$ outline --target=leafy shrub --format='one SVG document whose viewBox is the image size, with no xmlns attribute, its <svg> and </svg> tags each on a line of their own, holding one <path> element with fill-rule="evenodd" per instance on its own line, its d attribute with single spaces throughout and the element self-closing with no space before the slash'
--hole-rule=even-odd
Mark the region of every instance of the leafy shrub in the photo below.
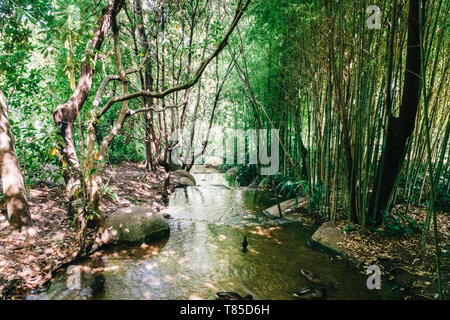
<svg viewBox="0 0 450 320">
<path fill-rule="evenodd" d="M 399 216 L 389 215 L 383 214 L 383 224 L 384 228 L 375 230 L 384 235 L 392 236 L 396 238 L 400 238 L 414 233 L 420 230 L 422 223 L 420 224 L 412 217 L 408 215 Z"/>
<path fill-rule="evenodd" d="M 257 166 L 254 164 L 249 164 L 247 165 L 243 165 L 238 167 L 238 180 L 240 185 L 243 186 L 247 186 L 251 183 L 257 178 L 258 178 L 258 173 Z"/>
<path fill-rule="evenodd" d="M 438 186 L 436 192 L 435 206 L 437 210 L 440 210 L 444 212 L 450 212 L 450 194 L 446 191 L 446 187 L 443 183 L 439 185 Z"/>
<path fill-rule="evenodd" d="M 357 228 L 353 225 L 346 225 L 345 229 L 344 227 L 344 231 L 347 235 L 348 234 L 356 229 Z"/>
</svg>

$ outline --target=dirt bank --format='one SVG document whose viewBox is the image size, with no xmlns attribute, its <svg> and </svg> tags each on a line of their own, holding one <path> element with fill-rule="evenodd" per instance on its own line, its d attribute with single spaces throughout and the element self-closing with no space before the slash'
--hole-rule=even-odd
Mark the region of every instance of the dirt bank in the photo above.
<svg viewBox="0 0 450 320">
<path fill-rule="evenodd" d="M 6 208 L 2 207 L 0 217 L 0 299 L 18 299 L 23 298 L 27 292 L 44 284 L 51 278 L 53 272 L 74 259 L 79 251 L 76 234 L 73 229 L 71 220 L 67 216 L 67 204 L 64 187 L 41 183 L 31 189 L 28 196 L 35 234 L 21 233 L 10 227 L 6 219 Z M 150 173 L 145 171 L 143 166 L 131 163 L 126 163 L 116 167 L 111 167 L 106 170 L 104 177 L 105 189 L 109 191 L 105 194 L 101 208 L 107 215 L 119 207 L 124 207 L 138 204 L 144 206 L 148 206 L 158 211 L 164 207 L 163 186 L 165 174 L 162 170 Z"/>
<path fill-rule="evenodd" d="M 396 205 L 392 212 L 392 216 L 403 228 L 410 227 L 410 222 L 414 221 L 416 227 L 408 229 L 410 233 L 396 234 L 386 227 L 375 229 L 367 228 L 363 233 L 358 226 L 350 227 L 345 217 L 342 213 L 335 223 L 336 226 L 344 236 L 343 241 L 338 244 L 344 251 L 348 260 L 355 264 L 362 274 L 366 273 L 367 266 L 376 265 L 380 267 L 382 275 L 382 282 L 398 291 L 407 299 L 433 299 L 437 298 L 438 287 L 437 282 L 435 253 L 432 226 L 430 228 L 430 233 L 425 251 L 421 253 L 421 245 L 422 235 L 420 228 L 426 216 L 426 207 L 411 207 L 406 215 L 406 205 Z M 444 299 L 450 299 L 449 291 L 450 285 L 450 213 L 437 212 L 438 237 L 441 253 L 441 269 L 444 295 Z M 324 222 L 318 212 L 308 212 L 303 208 L 296 208 L 295 213 L 309 221 L 309 225 L 319 226 Z"/>
<path fill-rule="evenodd" d="M 373 265 L 378 265 L 382 273 L 382 278 L 386 283 L 402 293 L 406 299 L 433 299 L 437 298 L 438 287 L 437 282 L 435 252 L 433 238 L 432 225 L 425 250 L 422 254 L 421 248 L 422 232 L 417 229 L 408 234 L 397 237 L 391 234 L 384 234 L 387 230 L 383 229 L 362 231 L 357 228 L 350 232 L 346 233 L 346 220 L 339 220 L 336 226 L 346 235 L 342 245 L 351 258 L 358 263 L 362 273 L 365 273 L 366 266 Z M 450 299 L 449 291 L 450 285 L 450 237 L 449 233 L 450 221 L 450 213 L 437 212 L 438 237 L 441 253 L 441 271 L 443 283 L 444 299 Z M 419 225 L 426 219 L 426 208 L 412 207 L 407 214 Z M 392 215 L 401 219 L 405 217 L 406 207 L 398 204 L 394 209 Z"/>
</svg>

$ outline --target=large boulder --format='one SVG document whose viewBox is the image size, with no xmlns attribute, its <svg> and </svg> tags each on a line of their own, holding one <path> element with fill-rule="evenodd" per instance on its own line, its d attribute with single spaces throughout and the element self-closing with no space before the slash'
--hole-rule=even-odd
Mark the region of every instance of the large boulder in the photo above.
<svg viewBox="0 0 450 320">
<path fill-rule="evenodd" d="M 333 222 L 325 222 L 319 227 L 311 237 L 310 241 L 310 245 L 317 246 L 322 249 L 328 250 L 340 255 L 345 255 L 345 249 L 339 244 L 344 241 L 345 237 L 343 233 L 337 228 Z"/>
<path fill-rule="evenodd" d="M 181 169 L 174 172 L 171 178 L 174 182 L 174 185 L 179 186 L 196 186 L 196 181 L 194 177 L 188 172 L 185 170 L 181 170 Z"/>
<path fill-rule="evenodd" d="M 177 185 L 177 186 L 182 187 L 192 186 L 196 186 L 196 185 L 195 181 L 193 181 L 190 179 L 186 177 L 181 177 Z"/>
<path fill-rule="evenodd" d="M 111 229 L 113 235 L 115 240 L 120 243 L 135 242 L 145 242 L 168 237 L 170 230 L 169 222 L 163 216 L 149 208 L 145 207 L 136 206 L 119 209 L 106 218 L 106 227 Z"/>
<path fill-rule="evenodd" d="M 210 156 L 205 162 L 205 166 L 218 167 L 222 165 L 223 163 L 223 159 L 221 157 L 215 156 Z"/>
</svg>

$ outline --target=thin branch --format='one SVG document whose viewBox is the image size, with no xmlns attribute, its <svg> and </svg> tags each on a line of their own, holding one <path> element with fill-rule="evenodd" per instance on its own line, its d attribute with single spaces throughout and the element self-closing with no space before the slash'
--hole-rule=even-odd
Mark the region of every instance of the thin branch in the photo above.
<svg viewBox="0 0 450 320">
<path fill-rule="evenodd" d="M 172 87 L 160 92 L 156 92 L 145 90 L 135 92 L 116 97 L 111 98 L 107 103 L 102 109 L 98 115 L 98 117 L 108 110 L 110 107 L 116 103 L 125 101 L 143 96 L 161 99 L 170 94 L 179 91 L 185 90 L 190 88 L 196 84 L 199 80 L 201 76 L 210 62 L 221 52 L 226 45 L 229 38 L 236 27 L 244 12 L 247 8 L 251 0 L 247 0 L 243 6 L 240 0 L 237 8 L 232 22 L 226 34 L 222 40 L 217 46 L 216 50 L 207 58 L 201 62 L 195 74 L 195 77 L 189 81 L 183 84 Z"/>
<path fill-rule="evenodd" d="M 100 86 L 99 87 L 93 102 L 93 106 L 96 107 L 99 105 L 101 97 L 102 96 L 107 84 L 110 82 L 108 81 L 116 80 L 120 80 L 120 79 L 119 75 L 107 75 L 103 80 Z M 138 72 L 142 69 L 147 60 L 149 59 L 150 55 L 150 50 L 148 50 L 145 56 L 138 66 L 125 71 L 125 74 L 130 74 Z M 102 115 L 108 110 L 103 110 L 104 108 L 100 111 L 100 115 Z"/>
<path fill-rule="evenodd" d="M 186 101 L 182 103 L 177 105 L 168 105 L 162 108 L 156 109 L 153 107 L 146 107 L 134 110 L 128 110 L 127 116 L 129 117 L 141 112 L 152 111 L 156 113 L 161 112 L 163 112 L 168 109 L 173 109 L 183 107 L 187 103 Z"/>
</svg>

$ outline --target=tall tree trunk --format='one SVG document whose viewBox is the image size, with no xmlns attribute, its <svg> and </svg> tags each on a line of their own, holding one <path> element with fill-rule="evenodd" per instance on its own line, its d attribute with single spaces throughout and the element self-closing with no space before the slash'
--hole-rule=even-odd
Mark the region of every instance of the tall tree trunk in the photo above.
<svg viewBox="0 0 450 320">
<path fill-rule="evenodd" d="M 147 111 L 145 114 L 146 123 L 145 132 L 146 163 L 146 168 L 153 171 L 153 160 L 152 143 L 156 138 L 154 132 L 153 115 L 151 111 Z M 142 0 L 135 0 L 135 5 L 138 17 L 139 24 L 138 25 L 138 32 L 141 45 L 144 51 L 146 55 L 149 48 L 149 43 L 147 34 L 145 30 L 145 26 L 144 19 L 142 11 Z M 146 62 L 144 74 L 140 73 L 141 88 L 144 90 L 153 91 L 153 84 L 154 80 L 152 74 L 152 62 L 150 58 Z M 144 105 L 147 107 L 151 107 L 153 104 L 153 98 L 151 97 L 143 96 Z"/>
<path fill-rule="evenodd" d="M 410 0 L 409 5 L 408 30 L 408 43 L 405 72 L 402 99 L 399 115 L 398 117 L 390 116 L 386 140 L 386 144 L 382 154 L 380 163 L 378 167 L 378 174 L 381 175 L 381 179 L 376 179 L 374 187 L 374 192 L 379 189 L 379 196 L 374 198 L 372 208 L 372 210 L 376 215 L 377 222 L 381 222 L 381 213 L 388 211 L 389 199 L 393 191 L 394 185 L 402 166 L 406 153 L 407 141 L 411 134 L 414 128 L 419 101 L 420 76 L 421 56 L 419 44 L 419 0 Z"/>
<path fill-rule="evenodd" d="M 73 126 L 78 114 L 87 98 L 91 88 L 94 71 L 89 61 L 82 62 L 80 78 L 74 93 L 67 102 L 58 106 L 55 110 L 53 114 L 55 124 L 59 129 L 59 133 L 63 139 L 64 143 L 60 148 L 63 160 L 67 168 L 64 172 L 64 176 L 69 196 L 69 201 L 74 200 L 74 193 L 81 184 L 81 168 L 77 157 L 73 139 Z M 85 54 L 88 58 L 92 57 L 91 61 L 95 64 L 98 57 L 98 52 L 103 42 L 110 27 L 112 15 L 117 15 L 120 5 L 123 0 L 110 0 L 109 5 L 102 10 L 102 14 L 98 21 L 98 26 L 94 32 L 94 37 L 86 49 Z"/>
<path fill-rule="evenodd" d="M 28 205 L 25 194 L 25 188 L 19 164 L 15 150 L 8 115 L 8 109 L 4 95 L 0 87 L 0 161 L 2 184 L 7 207 L 8 219 L 10 224 L 20 228 L 23 226 L 30 226 L 32 222 Z"/>
</svg>

